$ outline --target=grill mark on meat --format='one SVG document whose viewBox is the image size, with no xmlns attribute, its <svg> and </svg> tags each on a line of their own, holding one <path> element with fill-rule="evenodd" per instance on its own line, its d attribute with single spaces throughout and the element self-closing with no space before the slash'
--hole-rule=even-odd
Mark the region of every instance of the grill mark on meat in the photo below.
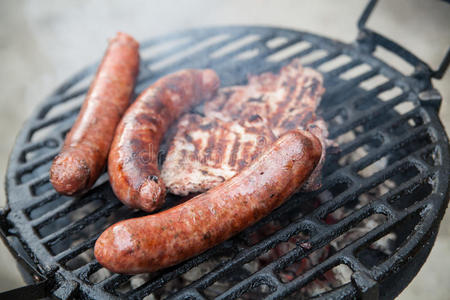
<svg viewBox="0 0 450 300">
<path fill-rule="evenodd" d="M 316 108 L 324 91 L 322 84 L 323 80 L 318 72 L 309 68 L 303 68 L 297 60 L 293 60 L 290 64 L 282 68 L 278 74 L 270 73 L 249 76 L 247 85 L 227 87 L 219 90 L 216 97 L 204 105 L 204 118 L 197 115 L 188 117 L 184 125 L 177 127 L 179 131 L 189 132 L 192 139 L 177 134 L 174 139 L 178 141 L 169 148 L 168 157 L 181 155 L 180 149 L 187 149 L 188 157 L 197 157 L 191 152 L 197 152 L 198 160 L 184 161 L 183 169 L 189 167 L 190 173 L 185 178 L 181 178 L 182 170 L 173 163 L 167 165 L 167 170 L 163 179 L 167 184 L 169 191 L 177 193 L 178 189 L 182 193 L 205 191 L 221 182 L 221 176 L 225 180 L 233 176 L 245 165 L 256 159 L 265 146 L 272 143 L 274 138 L 292 129 L 313 129 L 311 125 L 320 123 L 318 130 L 310 130 L 321 139 L 322 145 L 327 145 L 327 131 L 323 119 L 315 113 Z M 314 173 L 317 180 L 311 180 L 312 184 L 307 184 L 308 188 L 313 186 L 320 187 L 320 170 Z M 179 185 L 172 189 L 169 182 L 172 175 Z M 317 169 L 322 168 L 320 162 Z M 203 169 L 209 172 L 203 174 Z M 213 149 L 211 143 L 214 139 Z"/>
<path fill-rule="evenodd" d="M 218 143 L 216 145 L 217 151 L 215 151 L 216 157 L 214 167 L 219 168 L 221 167 L 221 162 L 224 160 L 227 146 L 227 142 L 228 142 L 223 133 L 224 132 L 221 132 L 218 139 Z"/>
<path fill-rule="evenodd" d="M 215 139 L 215 135 L 210 135 L 207 141 L 207 145 L 205 149 L 205 153 L 204 160 L 206 164 L 209 160 L 210 160 L 213 153 L 214 147 L 216 143 Z"/>
<path fill-rule="evenodd" d="M 232 167 L 235 166 L 239 149 L 240 146 L 239 137 L 240 136 L 236 135 L 231 152 L 230 159 L 228 164 Z"/>
<path fill-rule="evenodd" d="M 276 127 L 278 123 L 285 113 L 286 108 L 291 102 L 293 93 L 295 92 L 296 88 L 295 86 L 296 82 L 292 82 L 292 80 L 289 80 L 289 91 L 287 95 L 284 99 L 278 106 L 276 111 L 272 117 L 270 118 L 270 122 L 272 126 Z M 302 90 L 304 90 L 304 86 L 302 86 Z"/>
<path fill-rule="evenodd" d="M 181 152 L 182 155 L 181 155 L 179 160 L 178 163 L 181 167 L 184 163 L 184 159 L 187 155 L 186 154 L 186 150 L 184 149 L 182 149 Z"/>
<path fill-rule="evenodd" d="M 252 147 L 253 146 L 251 142 L 246 142 L 243 144 L 242 153 L 241 157 L 242 157 L 244 162 L 249 161 L 250 155 L 250 151 Z"/>
<path fill-rule="evenodd" d="M 234 95 L 235 91 L 234 90 L 230 90 L 228 91 L 224 91 L 218 94 L 217 100 L 218 99 L 220 99 L 220 101 L 216 101 L 216 103 L 219 103 L 217 107 L 215 109 L 219 111 L 223 109 L 231 97 Z"/>
<path fill-rule="evenodd" d="M 297 100 L 301 101 L 303 98 L 306 91 L 306 90 L 303 86 L 302 88 L 298 96 L 297 95 Z M 301 106 L 306 107 L 307 105 L 303 103 L 301 103 Z"/>
<path fill-rule="evenodd" d="M 312 79 L 313 82 L 310 87 L 311 87 L 310 91 L 309 96 L 312 97 L 314 96 L 319 85 L 319 81 L 315 78 Z"/>
</svg>

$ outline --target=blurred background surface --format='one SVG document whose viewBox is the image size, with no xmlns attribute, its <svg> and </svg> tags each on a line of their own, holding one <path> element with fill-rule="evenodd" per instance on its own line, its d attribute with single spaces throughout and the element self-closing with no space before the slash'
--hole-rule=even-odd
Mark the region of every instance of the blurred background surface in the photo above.
<svg viewBox="0 0 450 300">
<path fill-rule="evenodd" d="M 353 42 L 357 33 L 356 21 L 368 1 L 361 0 L 345 0 L 341 1 L 273 0 L 269 1 L 247 0 L 219 1 L 197 0 L 167 1 L 110 1 L 106 0 L 86 1 L 60 1 L 54 0 L 32 1 L 2 0 L 0 4 L 0 141 L 0 171 L 2 178 L 0 184 L 0 207 L 6 204 L 3 186 L 9 151 L 22 124 L 41 101 L 66 79 L 83 67 L 96 61 L 102 56 L 108 37 L 112 37 L 119 30 L 131 34 L 140 41 L 185 28 L 232 24 L 265 25 L 279 26 L 312 32 L 346 42 Z M 403 45 L 436 68 L 450 44 L 450 5 L 443 1 L 399 0 L 381 0 L 367 25 Z M 434 247 L 424 267 L 398 299 L 447 299 L 450 292 L 448 273 L 450 269 L 450 215 L 447 211 Z M 0 291 L 12 289 L 24 284 L 16 268 L 15 261 L 1 242 L 0 245 Z M 441 119 L 449 134 L 450 124 L 450 72 L 441 81 L 435 81 L 435 87 L 439 89 L 444 99 L 440 114 Z"/>
</svg>

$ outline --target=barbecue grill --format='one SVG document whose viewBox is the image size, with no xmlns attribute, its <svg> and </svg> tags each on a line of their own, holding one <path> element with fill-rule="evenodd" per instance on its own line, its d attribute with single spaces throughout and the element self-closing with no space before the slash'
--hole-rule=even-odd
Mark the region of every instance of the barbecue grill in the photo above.
<svg viewBox="0 0 450 300">
<path fill-rule="evenodd" d="M 394 42 L 367 28 L 365 24 L 376 3 L 371 0 L 358 22 L 359 33 L 355 43 L 347 44 L 305 32 L 271 27 L 226 27 L 189 30 L 141 43 L 141 64 L 136 94 L 160 77 L 181 68 L 212 68 L 219 73 L 223 86 L 246 84 L 247 75 L 270 71 L 274 72 L 297 56 L 304 64 L 320 70 L 324 74 L 326 92 L 318 111 L 329 124 L 330 135 L 339 145 L 339 150 L 328 154 L 323 172 L 323 186 L 319 191 L 298 193 L 267 217 L 238 235 L 200 255 L 173 267 L 151 274 L 134 276 L 108 273 L 93 257 L 93 246 L 96 239 L 105 228 L 117 221 L 144 214 L 125 207 L 114 197 L 105 173 L 87 194 L 79 197 L 60 196 L 50 185 L 48 172 L 52 159 L 58 152 L 77 115 L 97 65 L 87 67 L 60 86 L 39 107 L 20 132 L 10 158 L 6 179 L 7 207 L 0 212 L 0 231 L 3 239 L 18 262 L 28 286 L 3 293 L 0 297 L 42 297 L 96 299 L 111 298 L 154 299 L 163 295 L 176 299 L 244 299 L 259 298 L 276 299 L 290 297 L 316 280 L 321 280 L 331 269 L 344 268 L 349 275 L 345 282 L 313 296 L 331 298 L 391 299 L 400 293 L 417 273 L 431 250 L 448 201 L 450 160 L 448 139 L 438 117 L 441 95 L 432 87 L 431 78 L 441 79 L 450 62 L 450 50 L 436 71 L 414 55 Z M 301 274 L 286 280 L 279 275 L 285 269 L 331 243 L 373 216 L 381 217 L 383 221 L 363 234 L 347 241 L 345 245 Z M 244 267 L 268 251 L 294 238 L 298 242 L 283 254 L 252 272 Z M 407 73 L 385 63 L 379 51 L 392 52 L 411 69 Z M 255 240 L 249 237 L 274 222 L 280 226 L 262 238 Z M 377 250 L 371 246 L 393 234 L 388 253 Z M 328 216 L 341 209 L 348 211 L 342 218 L 327 222 Z M 168 195 L 164 209 L 179 203 L 179 197 Z M 191 280 L 182 281 L 187 275 Z"/>
</svg>

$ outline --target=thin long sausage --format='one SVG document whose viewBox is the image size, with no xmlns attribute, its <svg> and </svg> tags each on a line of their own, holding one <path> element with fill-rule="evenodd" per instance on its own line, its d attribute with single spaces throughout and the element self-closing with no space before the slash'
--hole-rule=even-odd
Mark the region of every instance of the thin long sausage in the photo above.
<svg viewBox="0 0 450 300">
<path fill-rule="evenodd" d="M 64 145 L 60 153 L 55 157 L 50 170 L 50 180 L 55 189 L 61 194 L 72 195 L 84 192 L 90 188 L 99 177 L 105 166 L 109 149 L 112 141 L 115 129 L 127 107 L 132 93 L 139 68 L 139 44 L 129 35 L 119 32 L 110 42 L 101 64 L 98 69 L 76 121 L 74 125 L 66 137 Z"/>
<path fill-rule="evenodd" d="M 122 221 L 110 227 L 100 236 L 95 245 L 95 256 L 102 265 L 113 272 L 132 274 L 155 271 L 171 266 L 205 251 L 209 248 L 224 241 L 267 215 L 301 187 L 315 168 L 321 156 L 321 142 L 309 132 L 294 130 L 283 135 L 263 152 L 252 164 L 245 168 L 238 174 L 207 192 L 170 209 L 153 215 Z"/>
<path fill-rule="evenodd" d="M 165 183 L 159 178 L 158 159 L 159 147 L 165 133 L 171 124 L 192 106 L 214 95 L 220 84 L 217 74 L 212 70 L 182 70 L 162 78 L 145 90 L 129 108 L 124 115 L 117 128 L 108 159 L 108 169 L 111 185 L 117 197 L 128 206 L 150 212 L 161 206 L 165 198 Z"/>
</svg>

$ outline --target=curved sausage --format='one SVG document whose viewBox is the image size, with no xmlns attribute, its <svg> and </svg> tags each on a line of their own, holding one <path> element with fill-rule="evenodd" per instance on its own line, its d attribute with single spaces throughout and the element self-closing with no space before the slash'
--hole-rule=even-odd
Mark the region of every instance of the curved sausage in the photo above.
<svg viewBox="0 0 450 300">
<path fill-rule="evenodd" d="M 204 99 L 212 97 L 220 85 L 219 78 L 213 70 L 183 70 L 164 77 L 160 79 L 139 95 L 138 99 L 127 110 L 117 128 L 108 159 L 108 169 L 111 185 L 115 194 L 124 204 L 150 212 L 161 206 L 165 198 L 165 183 L 159 178 L 158 159 L 159 147 L 165 133 L 171 124 L 192 106 Z"/>
<path fill-rule="evenodd" d="M 91 85 L 74 125 L 66 137 L 64 145 L 60 153 L 55 157 L 50 170 L 50 182 L 59 193 L 67 195 L 79 194 L 89 189 L 99 177 L 105 166 L 109 148 L 117 125 L 129 104 L 129 100 L 134 88 L 135 79 L 138 73 L 139 65 L 139 44 L 130 35 L 119 33 L 110 42 L 101 64 Z"/>
<path fill-rule="evenodd" d="M 321 142 L 309 132 L 294 130 L 283 135 L 263 152 L 254 162 L 232 178 L 205 193 L 195 197 L 184 203 L 157 214 L 122 221 L 106 229 L 96 242 L 94 252 L 97 259 L 103 266 L 114 272 L 132 274 L 155 271 L 171 266 L 205 251 L 209 248 L 224 241 L 267 215 L 274 209 L 281 205 L 285 200 L 299 189 L 313 171 L 321 156 Z"/>
</svg>

